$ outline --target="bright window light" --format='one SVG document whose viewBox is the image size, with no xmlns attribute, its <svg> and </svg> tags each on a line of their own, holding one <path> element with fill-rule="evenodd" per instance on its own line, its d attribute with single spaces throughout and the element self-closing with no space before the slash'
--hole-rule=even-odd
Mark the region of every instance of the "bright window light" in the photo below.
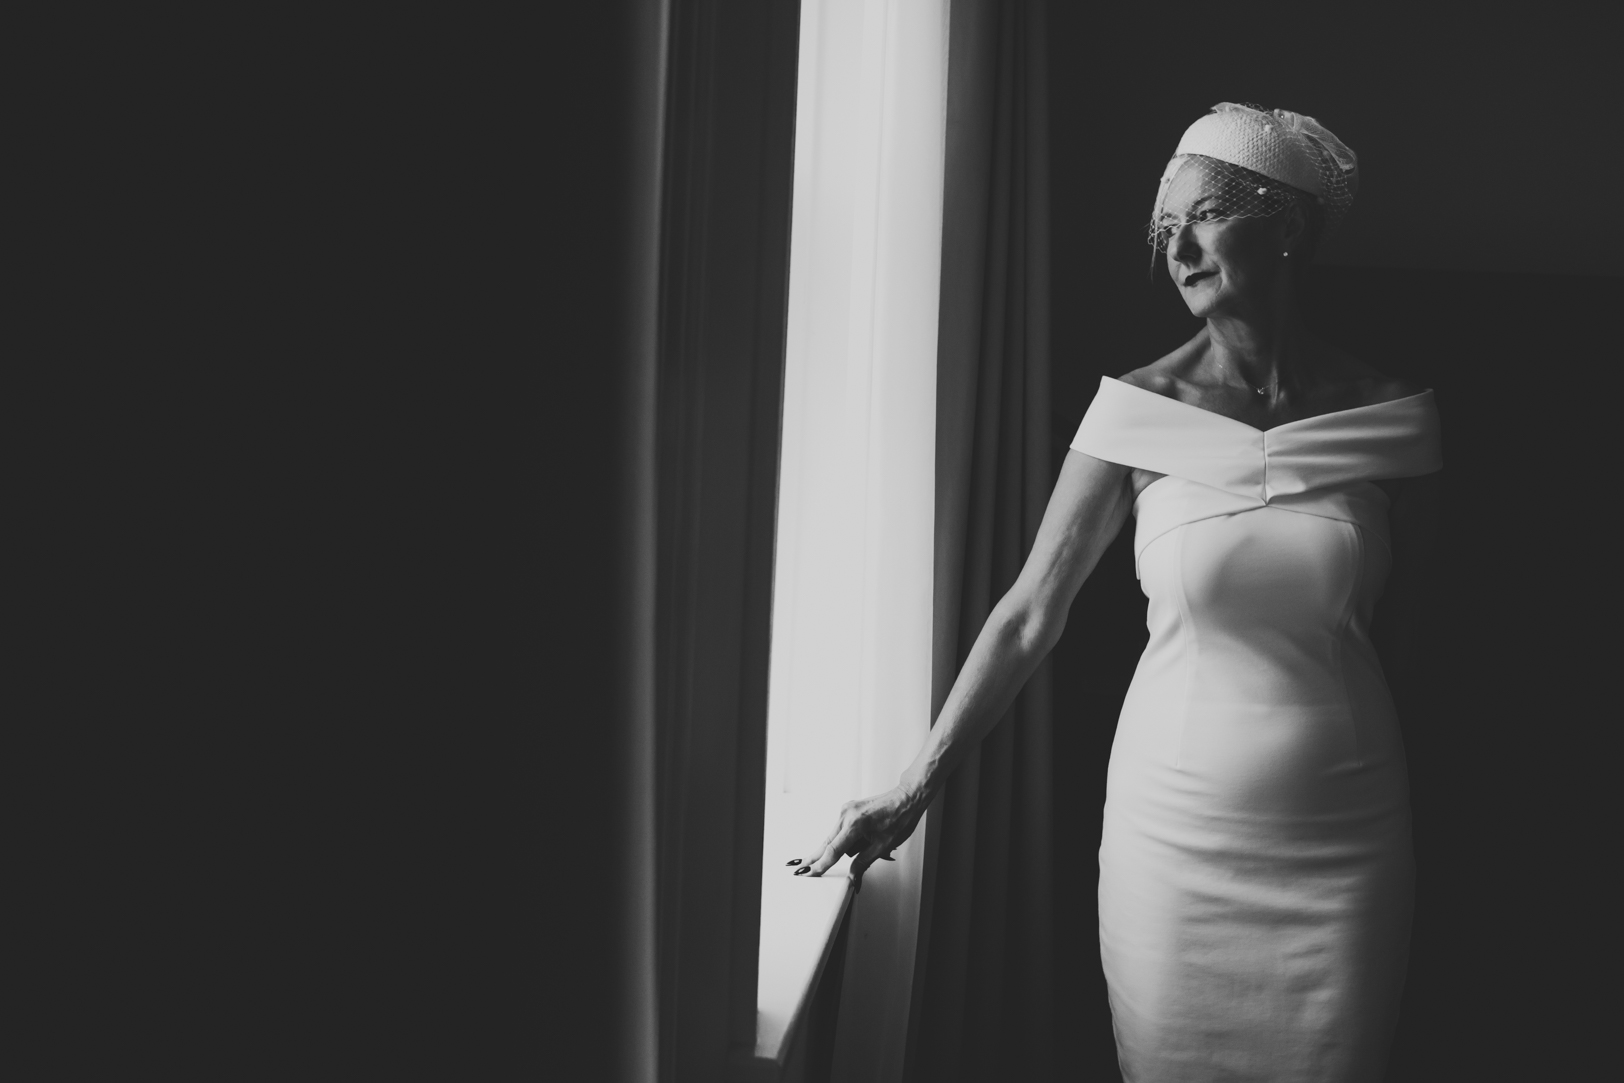
<svg viewBox="0 0 1624 1083">
<path fill-rule="evenodd" d="M 842 802 L 890 789 L 921 746 L 930 726 L 935 397 L 948 29 L 947 0 L 803 0 L 797 117 L 782 454 L 778 509 L 769 715 L 761 1010 L 767 1012 L 775 925 L 773 891 L 786 875 L 785 859 L 806 853 L 832 829 Z M 866 944 L 848 960 L 835 1071 L 848 1059 L 853 1079 L 899 1078 L 913 960 L 924 825 L 890 863 L 880 862 L 868 873 L 853 916 L 852 938 Z"/>
</svg>

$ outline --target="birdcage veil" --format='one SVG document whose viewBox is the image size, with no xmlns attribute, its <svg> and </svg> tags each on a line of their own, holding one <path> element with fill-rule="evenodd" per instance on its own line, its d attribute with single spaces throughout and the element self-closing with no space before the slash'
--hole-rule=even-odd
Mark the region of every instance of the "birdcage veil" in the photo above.
<svg viewBox="0 0 1624 1083">
<path fill-rule="evenodd" d="M 1181 221 L 1164 212 L 1171 195 L 1187 185 L 1200 185 L 1205 199 L 1199 213 L 1203 220 L 1272 216 L 1308 196 L 1323 213 L 1322 235 L 1339 223 L 1352 203 L 1358 184 L 1357 155 L 1314 118 L 1281 109 L 1267 110 L 1260 106 L 1223 102 L 1186 129 L 1160 180 L 1149 228 L 1149 242 L 1160 251 Z"/>
</svg>

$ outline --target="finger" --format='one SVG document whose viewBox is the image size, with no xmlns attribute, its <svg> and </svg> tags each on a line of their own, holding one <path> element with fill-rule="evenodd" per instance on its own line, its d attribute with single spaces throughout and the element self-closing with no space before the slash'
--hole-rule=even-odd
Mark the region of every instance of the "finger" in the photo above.
<svg viewBox="0 0 1624 1083">
<path fill-rule="evenodd" d="M 810 875 L 819 875 L 845 855 L 855 853 L 865 844 L 859 827 L 860 819 L 855 802 L 848 802 L 841 810 L 836 826 L 820 845 L 807 856 L 804 863 Z M 827 862 L 813 872 L 813 867 L 826 858 Z"/>
<path fill-rule="evenodd" d="M 850 826 L 844 808 L 835 827 L 816 848 L 802 859 L 799 858 L 789 864 L 801 864 L 809 868 L 821 858 L 835 842 L 842 832 Z"/>
<path fill-rule="evenodd" d="M 865 847 L 853 860 L 851 868 L 851 875 L 859 889 L 862 877 L 873 863 L 889 852 L 893 848 L 882 842 L 876 842 Z"/>
<path fill-rule="evenodd" d="M 798 859 L 797 863 L 800 867 L 794 869 L 794 875 L 798 876 L 805 875 L 820 875 L 822 870 L 817 867 L 819 863 L 829 852 L 829 847 L 825 846 L 802 861 Z"/>
<path fill-rule="evenodd" d="M 805 857 L 796 859 L 792 864 L 801 866 L 795 870 L 795 875 L 809 874 L 816 875 L 821 873 L 821 869 L 814 873 L 814 868 L 825 856 L 829 854 L 836 840 L 836 836 L 832 836 Z M 838 860 L 839 855 L 837 853 L 834 860 Z"/>
<path fill-rule="evenodd" d="M 863 845 L 862 833 L 855 822 L 845 827 L 813 862 L 808 866 L 810 875 L 820 876 L 847 854 L 859 852 Z"/>
<path fill-rule="evenodd" d="M 820 854 L 804 867 L 807 874 L 819 877 L 855 848 L 856 840 L 850 838 L 848 833 L 838 837 L 826 847 Z"/>
</svg>

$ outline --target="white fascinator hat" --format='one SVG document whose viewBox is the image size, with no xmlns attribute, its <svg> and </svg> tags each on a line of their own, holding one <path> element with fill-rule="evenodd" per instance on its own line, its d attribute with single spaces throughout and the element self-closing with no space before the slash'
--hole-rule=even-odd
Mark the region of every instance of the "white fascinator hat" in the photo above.
<svg viewBox="0 0 1624 1083">
<path fill-rule="evenodd" d="M 1152 242 L 1165 237 L 1164 207 L 1170 187 L 1185 169 L 1199 165 L 1204 182 L 1217 197 L 1217 209 L 1206 217 L 1261 217 L 1276 213 L 1303 192 L 1312 197 L 1324 211 L 1324 228 L 1328 230 L 1344 217 L 1357 191 L 1359 175 L 1357 155 L 1315 118 L 1283 109 L 1267 110 L 1254 105 L 1220 102 L 1186 129 L 1162 175 L 1152 216 Z"/>
</svg>

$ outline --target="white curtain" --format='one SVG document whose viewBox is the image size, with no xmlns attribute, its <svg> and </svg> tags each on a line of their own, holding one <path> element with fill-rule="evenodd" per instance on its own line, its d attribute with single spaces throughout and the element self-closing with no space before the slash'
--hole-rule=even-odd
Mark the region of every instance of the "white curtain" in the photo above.
<svg viewBox="0 0 1624 1083">
<path fill-rule="evenodd" d="M 928 732 L 931 680 L 936 365 L 949 5 L 947 0 L 802 0 L 789 303 L 769 716 L 766 857 L 771 864 L 808 851 L 830 831 L 843 801 L 889 789 L 916 753 Z M 901 1076 L 916 937 L 924 825 L 911 841 L 870 871 L 855 905 L 836 1042 L 835 1079 L 893 1081 Z"/>
</svg>

